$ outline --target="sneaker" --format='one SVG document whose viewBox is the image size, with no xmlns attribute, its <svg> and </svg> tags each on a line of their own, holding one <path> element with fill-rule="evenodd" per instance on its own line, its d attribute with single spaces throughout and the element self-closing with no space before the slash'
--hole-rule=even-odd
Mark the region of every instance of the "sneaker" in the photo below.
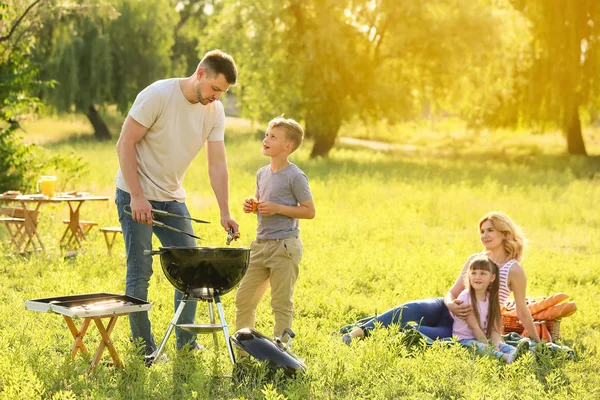
<svg viewBox="0 0 600 400">
<path fill-rule="evenodd" d="M 146 367 L 149 367 L 154 364 L 168 363 L 170 361 L 165 353 L 162 353 L 157 360 L 154 356 L 155 355 L 151 355 L 145 356 L 145 363 Z"/>
<path fill-rule="evenodd" d="M 347 345 L 350 345 L 352 341 L 352 336 L 349 334 L 343 334 L 341 338 L 342 342 Z"/>
<path fill-rule="evenodd" d="M 189 344 L 189 343 L 180 348 L 177 348 L 178 351 L 183 350 L 187 350 L 191 352 L 198 351 L 206 351 L 207 349 L 201 344 L 197 342 L 194 342 L 194 344 Z"/>
<path fill-rule="evenodd" d="M 197 342 L 191 348 L 192 351 L 205 351 L 207 350 L 206 347 L 201 344 Z"/>
<path fill-rule="evenodd" d="M 516 348 L 516 351 L 514 352 L 515 356 L 515 360 L 519 358 L 529 351 L 530 347 L 530 343 L 529 339 L 525 338 L 519 341 Z"/>
<path fill-rule="evenodd" d="M 509 364 L 515 361 L 525 354 L 525 353 L 529 351 L 529 339 L 525 338 L 521 339 L 518 343 L 515 351 L 511 353 L 507 359 L 507 364 Z"/>
</svg>

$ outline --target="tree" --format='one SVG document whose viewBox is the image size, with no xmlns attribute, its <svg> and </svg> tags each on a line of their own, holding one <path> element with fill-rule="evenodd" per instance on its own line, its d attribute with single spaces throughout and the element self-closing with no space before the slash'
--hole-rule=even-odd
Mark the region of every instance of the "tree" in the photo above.
<svg viewBox="0 0 600 400">
<path fill-rule="evenodd" d="M 196 69 L 199 62 L 199 56 L 197 48 L 201 42 L 204 30 L 210 17 L 220 6 L 220 0 L 172 0 L 172 7 L 177 11 L 178 19 L 173 29 L 173 33 L 174 43 L 170 52 L 173 73 L 180 76 L 186 76 L 191 74 Z"/>
<path fill-rule="evenodd" d="M 221 12 L 212 20 L 207 30 L 210 40 L 206 47 L 220 47 L 233 54 L 240 69 L 240 89 L 244 116 L 263 121 L 283 113 L 291 117 L 305 121 L 307 134 L 315 139 L 311 157 L 326 155 L 333 145 L 339 128 L 347 116 L 355 114 L 357 105 L 351 100 L 360 97 L 358 79 L 368 67 L 369 60 L 360 59 L 360 47 L 368 44 L 356 29 L 346 22 L 344 11 L 345 2 L 331 0 L 279 1 L 258 0 L 254 2 L 225 1 Z"/>
<path fill-rule="evenodd" d="M 555 124 L 565 133 L 568 153 L 575 155 L 587 155 L 582 133 L 580 112 L 583 107 L 591 107 L 599 100 L 600 34 L 598 26 L 600 22 L 600 3 L 595 0 L 564 1 L 560 0 L 513 0 L 513 4 L 531 21 L 533 40 L 531 52 L 534 56 L 532 64 L 524 76 L 524 82 L 519 88 L 520 94 L 517 113 L 523 122 L 535 125 Z"/>
<path fill-rule="evenodd" d="M 433 121 L 442 114 L 449 113 L 463 117 L 472 127 L 477 127 L 497 109 L 499 104 L 514 96 L 513 91 L 506 89 L 512 87 L 516 68 L 525 68 L 527 58 L 524 54 L 528 44 L 528 33 L 527 20 L 508 4 L 478 0 L 467 2 L 455 0 L 439 0 L 399 2 L 391 0 L 378 0 L 352 10 L 353 23 L 368 35 L 372 44 L 369 56 L 374 59 L 374 74 L 380 78 L 380 87 L 372 101 L 377 104 L 376 118 L 385 118 L 390 122 L 427 115 Z"/>
<path fill-rule="evenodd" d="M 43 100 L 60 112 L 78 111 L 85 113 L 93 127 L 96 138 L 103 140 L 112 137 L 107 126 L 98 112 L 98 107 L 116 103 L 120 112 L 126 112 L 138 92 L 153 81 L 168 76 L 170 69 L 169 50 L 173 43 L 172 35 L 175 13 L 168 0 L 150 0 L 143 2 L 132 0 L 114 0 L 112 4 L 98 1 L 88 5 L 81 13 L 79 8 L 64 12 L 47 23 L 42 36 L 44 40 L 36 53 L 37 59 L 44 62 L 42 77 L 56 81 L 58 85 L 52 90 L 46 90 L 42 95 Z"/>
<path fill-rule="evenodd" d="M 28 95 L 31 91 L 39 87 L 39 83 L 36 79 L 37 68 L 29 61 L 30 51 L 36 40 L 31 33 L 39 22 L 35 16 L 41 0 L 37 0 L 27 4 L 23 3 L 15 4 L 11 7 L 5 3 L 0 5 L 0 157 L 0 192 L 16 188 L 22 188 L 27 180 L 33 159 L 31 147 L 23 144 L 17 134 L 20 127 L 19 122 L 24 114 L 30 113 L 38 104 L 37 99 Z M 35 17 L 29 19 L 27 15 Z"/>
<path fill-rule="evenodd" d="M 444 110 L 459 113 L 477 123 L 505 89 L 513 75 L 503 68 L 507 57 L 512 61 L 521 47 L 514 45 L 526 30 L 524 19 L 510 7 L 495 7 L 487 0 L 462 1 L 452 0 L 407 1 L 379 0 L 349 1 L 321 0 L 293 0 L 241 2 L 229 0 L 224 2 L 222 10 L 207 30 L 213 43 L 234 53 L 243 73 L 240 78 L 243 94 L 243 113 L 253 119 L 264 120 L 282 113 L 304 120 L 307 132 L 316 140 L 310 157 L 327 155 L 334 144 L 339 128 L 344 121 L 357 116 L 368 121 L 383 117 L 392 121 L 416 117 L 426 108 L 434 115 Z M 477 91 L 483 87 L 489 88 L 482 93 Z"/>
<path fill-rule="evenodd" d="M 50 1 L 36 0 L 29 3 L 22 1 L 15 1 L 10 8 L 8 4 L 0 4 L 0 87 L 0 192 L 12 189 L 31 190 L 40 172 L 48 168 L 55 170 L 65 170 L 69 173 L 82 170 L 83 162 L 79 157 L 64 156 L 46 157 L 40 148 L 24 144 L 18 134 L 20 127 L 20 121 L 34 114 L 39 104 L 39 100 L 31 95 L 50 83 L 38 80 L 38 67 L 32 60 L 31 53 L 37 43 L 36 37 L 41 29 L 44 19 L 58 10 L 61 6 L 56 6 Z"/>
</svg>

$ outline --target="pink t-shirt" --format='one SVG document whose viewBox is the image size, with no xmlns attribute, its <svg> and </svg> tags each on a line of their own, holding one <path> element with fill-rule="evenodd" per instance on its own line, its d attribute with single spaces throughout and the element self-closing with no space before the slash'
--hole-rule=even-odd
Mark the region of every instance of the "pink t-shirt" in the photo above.
<svg viewBox="0 0 600 400">
<path fill-rule="evenodd" d="M 451 314 L 453 320 L 454 318 L 452 335 L 458 337 L 459 340 L 468 339 L 476 339 L 476 338 L 472 330 L 468 326 L 466 321 L 457 317 L 452 313 Z M 483 331 L 485 332 L 487 328 L 487 319 L 489 307 L 489 294 L 487 294 L 485 301 L 477 301 L 480 318 L 480 325 Z M 463 304 L 471 304 L 471 299 L 467 288 L 461 292 L 457 298 L 463 301 Z"/>
</svg>

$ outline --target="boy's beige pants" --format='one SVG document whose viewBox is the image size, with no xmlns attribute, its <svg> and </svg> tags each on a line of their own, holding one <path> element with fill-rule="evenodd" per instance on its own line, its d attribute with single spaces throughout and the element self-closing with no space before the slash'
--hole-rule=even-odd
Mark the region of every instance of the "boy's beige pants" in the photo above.
<svg viewBox="0 0 600 400">
<path fill-rule="evenodd" d="M 299 271 L 299 264 L 302 257 L 302 242 L 298 237 L 288 239 L 258 239 L 252 242 L 251 246 L 250 261 L 248 269 L 238 288 L 235 301 L 236 307 L 236 330 L 244 328 L 255 328 L 256 309 L 268 286 L 271 285 L 271 307 L 275 318 L 274 336 L 278 336 L 287 328 L 291 328 L 292 324 L 293 302 L 292 298 Z"/>
</svg>

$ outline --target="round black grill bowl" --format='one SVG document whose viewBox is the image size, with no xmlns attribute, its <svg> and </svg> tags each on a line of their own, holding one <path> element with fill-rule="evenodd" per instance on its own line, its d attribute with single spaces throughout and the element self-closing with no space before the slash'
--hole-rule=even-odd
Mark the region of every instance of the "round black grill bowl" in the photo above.
<svg viewBox="0 0 600 400">
<path fill-rule="evenodd" d="M 162 270 L 171 284 L 181 292 L 197 298 L 210 298 L 228 293 L 241 281 L 248 267 L 250 256 L 250 249 L 244 248 L 182 247 L 162 247 L 157 251 L 152 251 L 152 254 L 160 254 Z"/>
</svg>

